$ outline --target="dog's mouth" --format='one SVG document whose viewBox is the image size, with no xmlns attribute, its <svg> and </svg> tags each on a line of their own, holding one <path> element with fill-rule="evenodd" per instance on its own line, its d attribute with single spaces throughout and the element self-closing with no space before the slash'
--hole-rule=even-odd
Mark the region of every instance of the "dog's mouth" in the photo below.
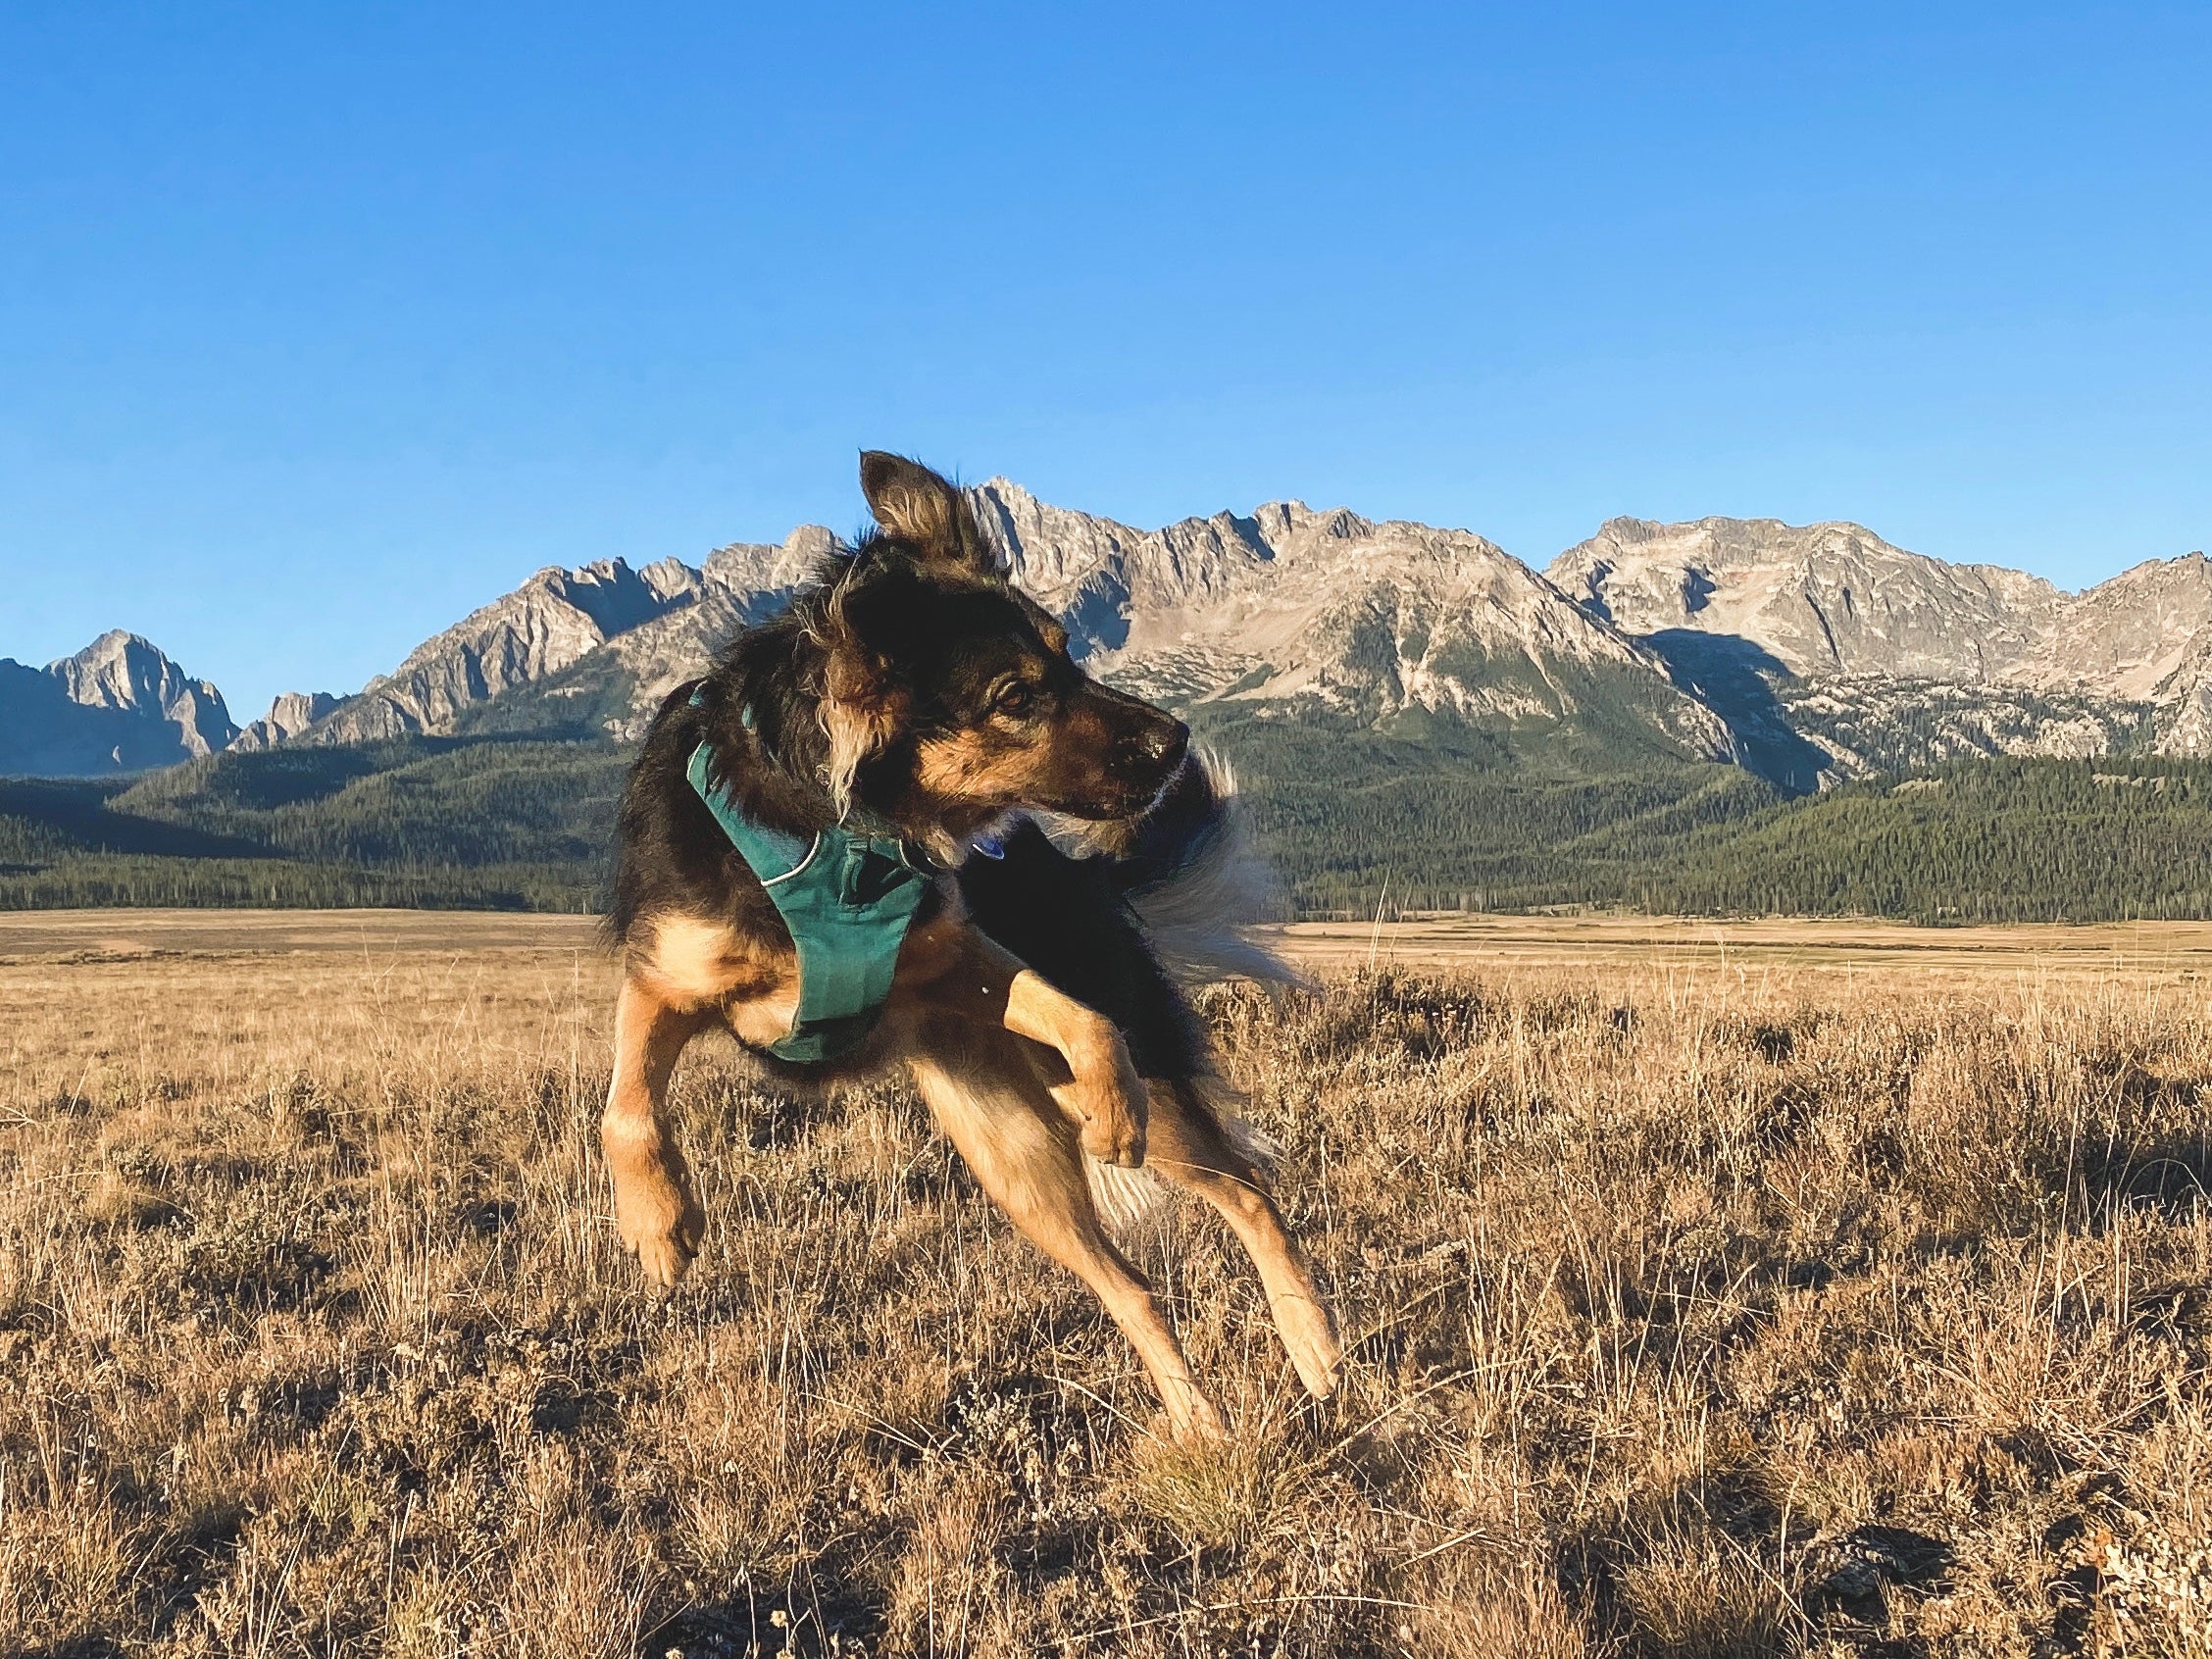
<svg viewBox="0 0 2212 1659">
<path fill-rule="evenodd" d="M 1109 779 L 1105 787 L 1081 798 L 1041 801 L 1035 804 L 1051 812 L 1091 823 L 1131 820 L 1142 817 L 1156 806 L 1181 772 L 1183 757 L 1179 746 L 1173 765 L 1148 767 L 1140 776 L 1122 775 Z"/>
</svg>

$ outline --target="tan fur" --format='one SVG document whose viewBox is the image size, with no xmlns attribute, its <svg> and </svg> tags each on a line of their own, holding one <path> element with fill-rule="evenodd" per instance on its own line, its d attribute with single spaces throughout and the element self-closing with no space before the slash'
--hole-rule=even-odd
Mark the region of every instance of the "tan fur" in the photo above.
<svg viewBox="0 0 2212 1659">
<path fill-rule="evenodd" d="M 1281 1148 L 1241 1118 L 1239 1093 L 1216 1076 L 1181 1085 L 1153 1082 L 1148 1116 L 1150 1150 L 1142 1169 L 1122 1168 L 1085 1160 L 1091 1204 L 1112 1238 L 1126 1238 L 1151 1217 L 1166 1183 L 1177 1185 L 1213 1205 L 1234 1232 L 1260 1274 L 1276 1328 L 1304 1384 L 1318 1397 L 1329 1397 L 1339 1382 L 1343 1358 L 1330 1313 L 1303 1255 L 1273 1200 L 1273 1168 Z"/>
<path fill-rule="evenodd" d="M 830 750 L 821 777 L 841 821 L 850 813 L 858 768 L 872 755 L 887 744 L 903 726 L 907 711 L 904 698 L 888 688 L 885 666 L 871 659 L 855 638 L 844 617 L 846 582 L 841 580 L 807 634 L 824 651 L 826 664 L 819 718 Z"/>
<path fill-rule="evenodd" d="M 1310 1277 L 1268 1193 L 1265 1163 L 1190 1084 L 1146 1084 L 1114 1022 L 1057 988 L 970 925 L 950 878 L 939 879 L 941 913 L 905 934 L 888 999 L 864 1048 L 813 1076 L 856 1075 L 900 1060 L 980 1183 L 1025 1235 L 1090 1284 L 1147 1365 L 1178 1436 L 1217 1435 L 1222 1426 L 1146 1284 L 1110 1238 L 1092 1190 L 1106 1194 L 1118 1216 L 1138 1189 L 1127 1174 L 1145 1164 L 1149 1135 L 1158 1175 L 1200 1195 L 1222 1212 L 1258 1266 L 1283 1343 L 1313 1393 L 1332 1392 L 1342 1359 Z M 756 937 L 715 919 L 672 914 L 646 918 L 634 933 L 618 1017 L 615 1070 L 602 1126 L 620 1233 L 654 1282 L 673 1287 L 700 1248 L 705 1225 L 665 1116 L 666 1091 L 679 1054 L 695 1031 L 717 1021 L 759 1049 L 789 1033 L 799 1005 L 798 958 L 785 932 Z M 913 779 L 947 863 L 960 857 L 966 835 L 1006 812 L 1005 801 L 1067 798 L 1067 778 L 1108 754 L 1118 731 L 1098 699 L 1026 736 L 1011 714 L 995 728 L 921 742 Z M 820 715 L 829 749 L 823 776 L 840 819 L 849 813 L 859 769 L 905 727 L 910 713 L 886 667 L 858 640 L 845 616 L 846 577 L 814 612 L 808 634 L 821 653 Z M 872 452 L 863 458 L 863 482 L 883 530 L 929 558 L 974 566 L 951 580 L 986 580 L 980 537 L 955 490 L 916 465 Z M 1035 610 L 1036 630 L 1054 652 L 1065 645 L 1065 629 Z"/>
<path fill-rule="evenodd" d="M 1102 1016 L 1058 989 L 1031 969 L 1017 968 L 1008 989 L 1002 1023 L 1008 1031 L 1042 1043 L 1066 1057 L 1069 1079 L 1046 1083 L 1054 1102 L 1080 1126 L 1084 1153 L 1102 1163 L 1134 1167 L 1144 1162 L 1145 1127 L 1142 1111 L 1131 1112 L 1130 1104 L 1145 1100 L 1144 1088 L 1116 1028 Z"/>
<path fill-rule="evenodd" d="M 1086 1171 L 1094 1203 L 1117 1243 L 1129 1240 L 1157 1215 L 1168 1190 L 1155 1158 L 1142 1167 L 1116 1166 L 1086 1158 Z M 1229 1153 L 1255 1172 L 1262 1182 L 1271 1186 L 1282 1150 L 1279 1142 L 1253 1126 L 1243 1115 L 1244 1094 L 1218 1075 L 1204 1074 L 1187 1085 L 1198 1108 L 1216 1124 Z M 1157 1112 L 1157 1090 L 1163 1085 L 1154 1083 L 1153 1111 Z"/>
<path fill-rule="evenodd" d="M 653 1044 L 678 1031 L 677 1048 L 708 1019 L 718 1020 L 748 1043 L 764 1047 L 788 1033 L 798 1005 L 797 960 L 787 940 L 745 939 L 729 926 L 682 914 L 650 919 L 648 945 L 632 956 L 618 1021 L 617 1069 L 605 1125 L 619 1214 L 660 1217 L 660 1231 L 648 1239 L 626 1226 L 625 1238 L 665 1283 L 690 1259 L 667 1191 L 680 1166 L 664 1134 L 637 1127 L 658 1122 L 667 1077 Z M 877 1048 L 896 1052 L 920 1022 L 946 1013 L 982 1029 L 1011 1031 L 1033 1041 L 1056 1068 L 1046 1095 L 1081 1134 L 1091 1155 L 1110 1163 L 1142 1161 L 1146 1098 L 1120 1034 L 1109 1022 L 1058 990 L 968 926 L 948 881 L 944 912 L 907 935 Z M 657 1148 L 652 1156 L 633 1155 L 620 1142 L 624 1135 Z"/>
<path fill-rule="evenodd" d="M 659 991 L 673 1001 L 694 1003 L 718 999 L 729 993 L 751 970 L 729 926 L 683 915 L 665 915 L 650 919 L 649 938 L 640 966 Z"/>
<path fill-rule="evenodd" d="M 1152 1152 L 1146 1167 L 1207 1201 L 1222 1215 L 1258 1269 L 1278 1332 L 1304 1384 L 1316 1397 L 1329 1398 L 1338 1384 L 1343 1360 L 1331 1316 L 1304 1258 L 1274 1202 L 1268 1144 L 1231 1111 L 1209 1110 L 1194 1088 L 1187 1098 L 1172 1084 L 1155 1085 L 1150 1114 Z"/>
<path fill-rule="evenodd" d="M 1069 1124 L 1046 1086 L 1003 1033 L 985 1033 L 933 1022 L 924 1027 L 908 1065 L 918 1089 L 983 1187 L 1026 1236 L 1091 1285 L 1147 1366 L 1179 1437 L 1218 1433 L 1220 1421 L 1142 1278 L 1113 1244 Z M 1304 1384 L 1319 1398 L 1332 1394 L 1340 1380 L 1343 1358 L 1325 1303 L 1272 1198 L 1270 1174 L 1197 1097 L 1161 1083 L 1151 1090 L 1151 1172 L 1204 1199 L 1224 1217 L 1259 1271 L 1278 1332 Z"/>
<path fill-rule="evenodd" d="M 1091 1287 L 1145 1363 L 1179 1439 L 1215 1437 L 1224 1431 L 1220 1414 L 1199 1386 L 1178 1339 L 1141 1276 L 1109 1240 L 1090 1199 L 1081 1153 L 1067 1121 L 1026 1064 L 1011 1033 L 958 1029 L 932 1022 L 908 1063 L 916 1087 L 982 1187 L 1025 1236 Z"/>
<path fill-rule="evenodd" d="M 1105 1185 L 1129 1198 L 1135 1165 L 1205 1199 L 1223 1214 L 1258 1267 L 1280 1334 L 1302 1380 L 1317 1396 L 1333 1392 L 1342 1362 L 1326 1309 L 1271 1199 L 1268 1164 L 1224 1099 L 1139 1080 L 1117 1029 L 978 933 L 953 905 L 909 935 L 880 1028 L 882 1054 L 903 1056 L 923 1096 L 979 1180 L 1025 1235 L 1090 1284 L 1146 1362 L 1179 1436 L 1213 1435 L 1222 1425 L 1143 1282 L 1114 1245 L 1094 1193 L 1100 1165 L 1115 1167 Z M 678 1054 L 692 1034 L 716 1018 L 762 1046 L 787 1032 L 796 1003 L 796 977 L 719 926 L 691 916 L 657 918 L 650 947 L 632 966 L 618 1007 L 616 1067 L 602 1127 L 620 1232 L 653 1282 L 673 1287 L 697 1253 L 705 1226 L 662 1104 Z"/>
<path fill-rule="evenodd" d="M 1043 751 L 1026 746 L 1008 748 L 986 741 L 975 732 L 963 730 L 918 744 L 915 779 L 922 789 L 946 800 L 1017 797 L 1028 791 L 1042 774 L 1048 757 Z"/>
<path fill-rule="evenodd" d="M 796 960 L 791 951 L 744 938 L 728 925 L 685 915 L 662 915 L 648 922 L 649 944 L 633 956 L 629 976 L 643 993 L 679 1010 L 706 1010 L 720 1018 L 741 1040 L 763 1046 L 787 1035 L 796 1017 L 800 990 Z"/>
<path fill-rule="evenodd" d="M 602 1144 L 614 1185 L 618 1233 L 637 1257 L 648 1279 L 671 1288 L 684 1273 L 704 1236 L 704 1216 L 691 1193 L 687 1170 L 664 1115 L 666 1089 L 683 1045 L 706 1023 L 704 1014 L 672 1006 L 633 977 L 626 981 L 618 1002 L 614 1072 L 601 1126 Z"/>
<path fill-rule="evenodd" d="M 880 722 L 870 719 L 867 712 L 835 697 L 825 697 L 820 709 L 821 724 L 830 745 L 822 779 L 841 821 L 850 814 L 856 776 L 860 766 L 881 743 L 884 729 Z"/>
</svg>

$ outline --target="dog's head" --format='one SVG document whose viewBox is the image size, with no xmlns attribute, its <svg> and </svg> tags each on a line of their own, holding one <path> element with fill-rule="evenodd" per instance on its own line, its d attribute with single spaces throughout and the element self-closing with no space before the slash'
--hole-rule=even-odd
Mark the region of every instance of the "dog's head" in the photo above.
<svg viewBox="0 0 2212 1659">
<path fill-rule="evenodd" d="M 862 457 L 861 482 L 880 532 L 863 538 L 820 593 L 802 605 L 801 627 L 822 652 L 823 728 L 829 738 L 828 781 L 841 811 L 856 799 L 945 828 L 956 837 L 1013 808 L 1038 808 L 1091 821 L 1127 819 L 1143 811 L 1175 776 L 1186 753 L 1188 730 L 1175 717 L 1091 679 L 1069 656 L 1067 631 L 1046 611 L 1012 586 L 959 490 L 930 469 L 888 454 L 870 452 Z"/>
</svg>

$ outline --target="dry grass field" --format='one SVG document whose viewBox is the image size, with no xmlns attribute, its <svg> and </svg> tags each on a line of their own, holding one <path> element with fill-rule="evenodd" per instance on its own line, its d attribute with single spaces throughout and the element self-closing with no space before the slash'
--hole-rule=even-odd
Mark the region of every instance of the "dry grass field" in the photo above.
<svg viewBox="0 0 2212 1659">
<path fill-rule="evenodd" d="M 1291 933 L 1328 975 L 1315 994 L 1212 993 L 1206 1008 L 1259 1123 L 1286 1143 L 1285 1203 L 1333 1288 L 1353 1359 L 1344 1396 L 1316 1408 L 1295 1389 L 1243 1259 L 1211 1219 L 1174 1208 L 1136 1244 L 1238 1429 L 1218 1451 L 1166 1445 L 1134 1362 L 1087 1294 L 1012 1236 L 899 1087 L 806 1103 L 762 1090 L 729 1047 L 695 1049 L 676 1091 L 712 1226 L 694 1278 L 663 1304 L 616 1248 L 594 1143 L 612 977 L 576 924 L 552 918 L 9 917 L 0 967 L 0 1650 L 21 1655 L 1420 1654 L 2200 1654 L 2212 1649 L 2212 1007 L 2195 977 L 2212 930 L 1987 934 L 1481 922 Z"/>
</svg>

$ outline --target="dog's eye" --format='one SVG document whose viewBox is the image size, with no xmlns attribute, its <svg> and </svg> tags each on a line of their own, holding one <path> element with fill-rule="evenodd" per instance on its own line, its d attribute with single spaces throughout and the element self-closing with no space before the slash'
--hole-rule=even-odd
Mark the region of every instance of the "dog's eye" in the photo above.
<svg viewBox="0 0 2212 1659">
<path fill-rule="evenodd" d="M 1033 704 L 1035 695 L 1033 689 L 1024 681 L 1014 680 L 1002 687 L 992 699 L 992 711 L 996 714 L 1013 718 L 1018 718 L 1028 713 Z"/>
</svg>

